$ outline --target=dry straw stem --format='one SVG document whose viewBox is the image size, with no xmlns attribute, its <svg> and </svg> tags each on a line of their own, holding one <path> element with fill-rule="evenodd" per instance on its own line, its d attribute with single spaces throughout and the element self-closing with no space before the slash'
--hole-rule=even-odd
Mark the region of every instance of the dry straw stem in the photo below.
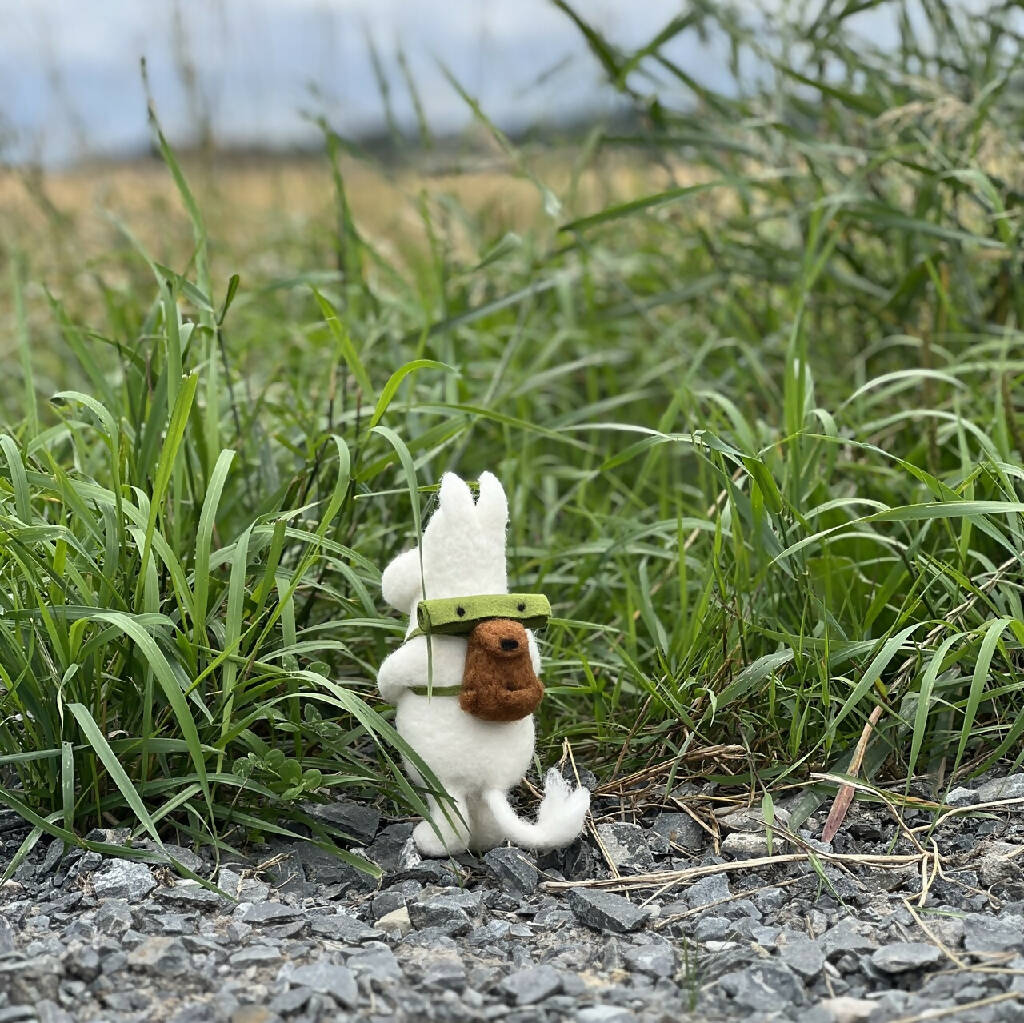
<svg viewBox="0 0 1024 1023">
<path fill-rule="evenodd" d="M 833 839 L 844 821 L 853 800 L 856 786 L 849 782 L 840 782 L 841 786 L 831 808 L 822 831 L 821 840 L 827 843 Z M 856 777 L 860 770 L 870 737 L 880 718 L 883 710 L 883 704 L 878 704 L 871 712 L 856 746 L 848 771 L 851 776 Z"/>
<path fill-rule="evenodd" d="M 956 816 L 974 813 L 984 810 L 999 809 L 1024 804 L 1024 797 L 1015 797 L 1002 800 L 992 801 L 960 807 L 951 808 L 930 824 L 919 826 L 909 830 L 913 832 L 928 831 L 935 830 L 948 820 Z"/>
<path fill-rule="evenodd" d="M 578 881 L 543 881 L 544 889 L 555 891 L 574 888 L 592 888 L 614 891 L 630 891 L 659 886 L 671 887 L 715 874 L 755 869 L 790 863 L 824 861 L 842 864 L 849 863 L 878 868 L 919 864 L 935 855 L 929 852 L 897 855 L 873 854 L 840 854 L 815 851 L 773 855 L 719 864 L 704 865 L 681 870 L 659 871 L 628 876 Z"/>
<path fill-rule="evenodd" d="M 642 768 L 621 778 L 613 778 L 594 789 L 594 795 L 610 795 L 625 796 L 630 789 L 634 789 L 644 783 L 653 783 L 657 779 L 668 774 L 680 763 L 711 760 L 737 760 L 746 758 L 746 750 L 741 746 L 733 744 L 716 744 L 687 751 L 672 759 Z"/>
<path fill-rule="evenodd" d="M 810 879 L 810 875 L 799 876 L 745 890 L 732 894 L 727 898 L 720 899 L 684 912 L 656 919 L 651 926 L 656 930 L 662 929 L 671 924 L 705 912 L 710 909 L 735 901 L 749 897 L 765 890 L 790 887 Z M 667 884 L 661 889 L 645 899 L 641 905 L 645 905 L 672 886 Z"/>
<path fill-rule="evenodd" d="M 1013 1000 L 1019 1000 L 1021 996 L 1019 992 L 1010 991 L 988 997 L 967 1003 L 963 1003 L 948 1007 L 926 1010 L 921 1013 L 897 1018 L 892 1023 L 922 1023 L 951 1016 L 958 1016 L 973 1008 L 978 1008 Z"/>
<path fill-rule="evenodd" d="M 958 969 L 966 969 L 971 968 L 961 958 L 955 955 L 941 939 L 937 937 L 921 918 L 914 908 L 909 899 L 904 898 L 903 901 L 906 908 L 918 926 L 924 933 L 930 942 L 937 947 Z"/>
</svg>

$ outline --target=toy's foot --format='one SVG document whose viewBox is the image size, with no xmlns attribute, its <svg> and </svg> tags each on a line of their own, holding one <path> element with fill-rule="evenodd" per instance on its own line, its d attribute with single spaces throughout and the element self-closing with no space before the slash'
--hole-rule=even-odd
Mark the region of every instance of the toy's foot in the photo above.
<svg viewBox="0 0 1024 1023">
<path fill-rule="evenodd" d="M 421 821 L 414 829 L 412 835 L 417 848 L 422 855 L 429 857 L 436 857 L 445 855 L 445 846 L 435 833 L 429 821 Z"/>
<path fill-rule="evenodd" d="M 445 840 L 440 839 L 429 821 L 422 821 L 414 828 L 412 836 L 421 855 L 428 857 L 440 857 L 464 852 L 468 846 L 466 839 L 453 833 L 446 823 L 441 823 L 440 830 Z"/>
<path fill-rule="evenodd" d="M 469 848 L 475 853 L 484 853 L 496 847 L 503 845 L 508 837 L 504 830 L 495 818 L 485 800 L 478 795 L 469 800 L 471 828 L 471 834 L 469 840 Z"/>
<path fill-rule="evenodd" d="M 413 839 L 422 856 L 439 857 L 465 852 L 468 847 L 469 839 L 469 815 L 466 797 L 458 793 L 450 793 L 452 802 L 443 807 L 431 796 L 427 800 L 431 816 L 417 825 L 413 831 Z"/>
</svg>

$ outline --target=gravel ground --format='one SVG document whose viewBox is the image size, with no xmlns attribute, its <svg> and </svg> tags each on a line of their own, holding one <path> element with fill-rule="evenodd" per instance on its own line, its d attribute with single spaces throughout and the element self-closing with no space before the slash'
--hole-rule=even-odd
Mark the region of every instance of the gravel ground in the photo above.
<svg viewBox="0 0 1024 1023">
<path fill-rule="evenodd" d="M 1024 1019 L 1024 773 L 954 789 L 951 812 L 908 811 L 901 822 L 886 806 L 855 803 L 840 834 L 827 846 L 818 842 L 824 809 L 787 842 L 785 806 L 779 806 L 770 854 L 760 814 L 716 795 L 710 786 L 683 785 L 654 808 L 639 793 L 594 796 L 595 829 L 567 850 L 535 857 L 509 847 L 455 861 L 420 860 L 410 841 L 411 823 L 384 820 L 371 808 L 343 802 L 319 808 L 321 816 L 347 828 L 385 873 L 379 884 L 307 844 L 264 846 L 250 861 L 213 864 L 185 849 L 173 850 L 190 868 L 214 879 L 230 900 L 159 868 L 40 843 L 0 891 L 0 1023 L 165 1020 L 175 1023 L 315 1023 L 322 1020 L 546 1021 L 797 1020 L 812 1023 L 941 1019 L 1000 1023 Z M 11 858 L 25 836 L 19 821 L 0 810 L 0 860 Z M 123 841 L 125 834 L 96 831 L 93 839 Z"/>
</svg>

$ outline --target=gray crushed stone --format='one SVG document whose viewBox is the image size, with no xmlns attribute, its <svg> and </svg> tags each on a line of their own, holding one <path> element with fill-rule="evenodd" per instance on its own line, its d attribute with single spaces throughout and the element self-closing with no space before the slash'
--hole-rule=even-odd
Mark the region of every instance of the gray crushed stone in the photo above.
<svg viewBox="0 0 1024 1023">
<path fill-rule="evenodd" d="M 278 842 L 215 864 L 205 850 L 164 846 L 188 870 L 215 882 L 228 897 L 151 863 L 112 859 L 41 840 L 0 889 L 0 1023 L 307 1023 L 388 1021 L 639 1023 L 736 1020 L 871 1023 L 938 1013 L 962 1023 L 1024 1022 L 1024 813 L 1019 805 L 972 807 L 1024 797 L 1024 774 L 962 781 L 947 794 L 958 813 L 931 830 L 939 814 L 908 810 L 901 829 L 886 809 L 856 802 L 831 845 L 819 843 L 827 806 L 793 833 L 786 807 L 777 804 L 770 843 L 760 811 L 715 798 L 713 785 L 685 783 L 672 792 L 668 805 L 649 812 L 620 799 L 594 798 L 596 841 L 586 836 L 567 849 L 538 855 L 510 847 L 444 861 L 422 859 L 411 844 L 411 822 L 390 822 L 375 809 L 350 801 L 304 807 L 316 821 L 351 836 L 355 848 L 382 868 L 381 879 L 370 878 L 311 844 Z M 941 862 L 868 865 L 856 855 L 916 855 L 908 828 L 939 850 Z M 0 809 L 0 863 L 14 856 L 27 834 L 15 815 Z M 735 861 L 808 849 L 819 857 L 745 865 Z M 126 842 L 124 830 L 89 833 L 97 842 Z M 643 874 L 709 868 L 710 872 L 648 880 Z"/>
</svg>

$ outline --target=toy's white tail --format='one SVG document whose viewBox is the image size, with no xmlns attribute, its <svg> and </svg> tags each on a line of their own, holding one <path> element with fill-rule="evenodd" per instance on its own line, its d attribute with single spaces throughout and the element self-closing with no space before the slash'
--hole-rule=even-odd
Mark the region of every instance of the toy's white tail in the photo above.
<svg viewBox="0 0 1024 1023">
<path fill-rule="evenodd" d="M 494 819 L 510 841 L 524 848 L 538 850 L 559 848 L 569 844 L 581 833 L 590 802 L 590 792 L 582 787 L 572 789 L 557 769 L 550 769 L 546 775 L 544 797 L 539 807 L 536 824 L 523 821 L 511 807 L 504 793 L 496 789 L 485 792 L 483 798 Z"/>
</svg>

